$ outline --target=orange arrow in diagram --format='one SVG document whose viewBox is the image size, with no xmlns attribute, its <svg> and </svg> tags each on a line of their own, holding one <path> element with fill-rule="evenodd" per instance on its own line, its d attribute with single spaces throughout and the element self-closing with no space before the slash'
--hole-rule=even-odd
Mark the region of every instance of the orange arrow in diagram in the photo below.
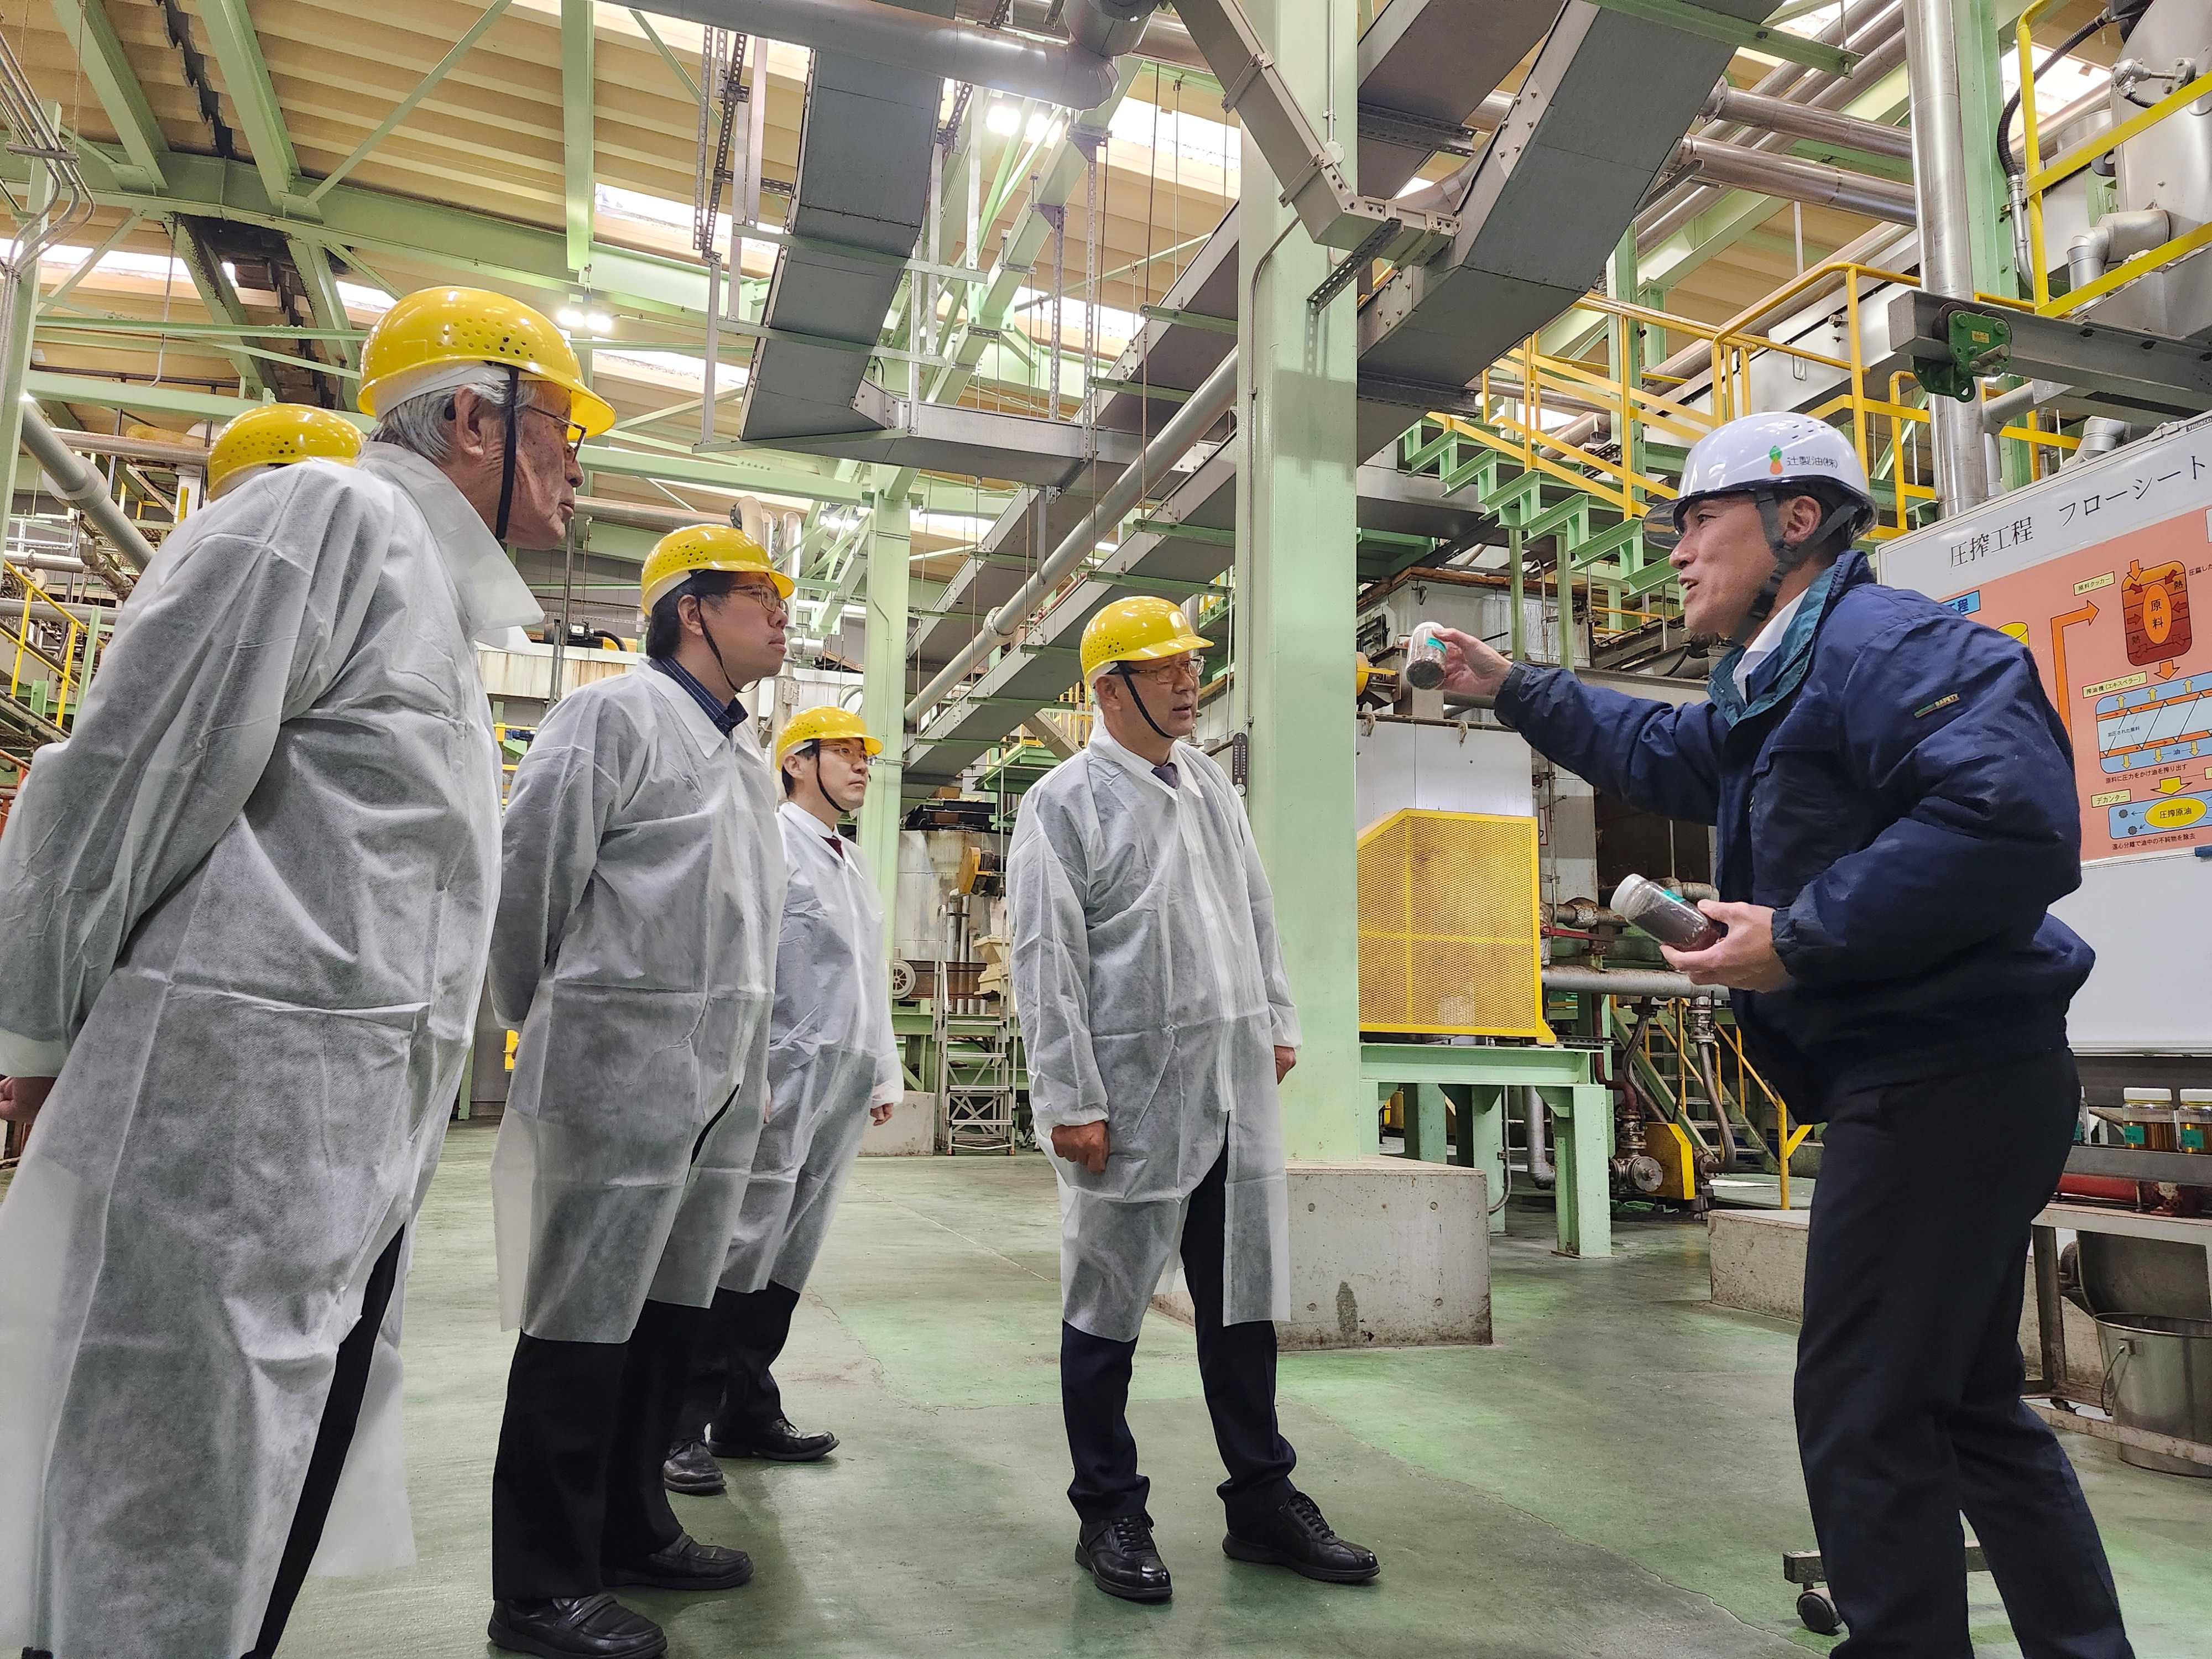
<svg viewBox="0 0 2212 1659">
<path fill-rule="evenodd" d="M 2094 621 L 2100 613 L 2094 602 L 2087 602 L 2072 611 L 2054 615 L 2051 620 L 2052 652 L 2056 696 L 2055 699 L 2070 740 L 2072 737 L 2071 707 L 2071 689 L 2068 676 L 2064 631 L 2069 627 Z"/>
<path fill-rule="evenodd" d="M 2174 677 L 2176 671 L 2173 662 L 2170 659 L 2160 662 L 2154 672 L 2156 678 L 2161 680 L 2170 679 Z"/>
</svg>

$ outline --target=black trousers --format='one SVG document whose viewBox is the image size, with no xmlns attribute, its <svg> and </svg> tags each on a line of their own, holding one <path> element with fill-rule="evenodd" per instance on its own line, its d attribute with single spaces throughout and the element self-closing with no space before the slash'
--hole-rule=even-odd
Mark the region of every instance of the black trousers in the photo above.
<svg viewBox="0 0 2212 1659">
<path fill-rule="evenodd" d="M 2079 1106 L 2073 1057 L 2061 1052 L 1961 1074 L 1851 1094 L 1832 1103 L 1812 1218 L 1795 1395 L 1801 1460 L 1833 1598 L 1850 1632 L 1835 1659 L 1970 1659 L 1961 1512 L 1983 1545 L 2026 1659 L 2126 1659 L 2131 1654 L 2102 1544 L 2069 1462 L 2053 1434 L 2023 1405 L 2018 1330 L 2032 1219 L 2056 1192 Z"/>
<path fill-rule="evenodd" d="M 626 1343 L 549 1341 L 522 1334 L 512 1363 L 493 1480 L 493 1577 L 495 1595 L 502 1600 L 584 1596 L 601 1591 L 606 1570 L 652 1554 L 683 1535 L 662 1485 L 661 1468 L 678 1414 L 703 1310 L 647 1300 Z"/>
<path fill-rule="evenodd" d="M 1277 1334 L 1271 1321 L 1223 1325 L 1225 1155 L 1190 1195 L 1182 1243 L 1182 1259 L 1195 1313 L 1197 1351 L 1204 1395 L 1228 1480 L 1218 1488 L 1233 1529 L 1243 1516 L 1263 1513 L 1288 1493 L 1297 1456 L 1278 1430 L 1275 1406 Z M 1146 1513 L 1150 1482 L 1139 1473 L 1137 1447 L 1127 1421 L 1126 1408 L 1136 1342 L 1098 1338 L 1063 1322 L 1060 1361 L 1063 1410 L 1074 1474 L 1067 1495 L 1083 1522 Z"/>
<path fill-rule="evenodd" d="M 766 1428 L 784 1414 L 779 1389 L 771 1369 L 786 1345 L 800 1292 L 772 1281 L 759 1291 L 746 1293 L 718 1289 L 705 1318 L 675 1436 L 676 1439 L 743 1443 L 752 1431 Z"/>
<path fill-rule="evenodd" d="M 335 1370 L 307 1472 L 255 1648 L 246 1659 L 266 1659 L 276 1652 L 319 1544 L 357 1425 L 378 1336 L 396 1283 L 404 1234 L 395 1237 L 372 1269 L 357 1321 L 338 1348 Z"/>
</svg>

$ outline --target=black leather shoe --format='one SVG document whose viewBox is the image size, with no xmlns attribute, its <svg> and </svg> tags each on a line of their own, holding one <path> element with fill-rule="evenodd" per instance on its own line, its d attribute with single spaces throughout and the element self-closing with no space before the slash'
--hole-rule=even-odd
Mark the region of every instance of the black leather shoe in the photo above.
<svg viewBox="0 0 2212 1659">
<path fill-rule="evenodd" d="M 1098 1588 L 1109 1595 L 1137 1602 L 1162 1602 L 1171 1597 L 1171 1577 L 1156 1548 L 1149 1520 L 1142 1515 L 1086 1522 L 1081 1528 L 1075 1553 L 1077 1563 L 1089 1571 Z"/>
<path fill-rule="evenodd" d="M 667 1651 L 667 1641 L 661 1629 L 651 1620 L 622 1606 L 611 1594 L 602 1592 L 590 1596 L 543 1600 L 502 1600 L 496 1602 L 487 1632 L 492 1644 L 510 1651 L 541 1656 L 541 1659 L 655 1659 Z"/>
<path fill-rule="evenodd" d="M 702 1543 L 683 1534 L 675 1541 L 644 1559 L 606 1570 L 606 1582 L 677 1590 L 715 1590 L 736 1588 L 750 1582 L 753 1570 L 750 1558 L 741 1550 Z"/>
<path fill-rule="evenodd" d="M 726 1489 L 726 1479 L 702 1441 L 681 1441 L 671 1448 L 663 1465 L 664 1486 L 670 1492 L 687 1495 L 716 1495 Z"/>
<path fill-rule="evenodd" d="M 1266 1514 L 1243 1517 L 1224 1537 L 1222 1548 L 1231 1558 L 1244 1561 L 1283 1565 L 1310 1578 L 1330 1583 L 1357 1583 L 1372 1581 L 1379 1572 L 1379 1561 L 1371 1552 L 1339 1538 L 1309 1496 L 1294 1491 Z"/>
<path fill-rule="evenodd" d="M 830 1432 L 805 1433 L 781 1415 L 769 1422 L 732 1431 L 728 1438 L 710 1436 L 707 1448 L 715 1457 L 749 1458 L 792 1462 L 813 1462 L 824 1457 L 840 1443 L 836 1436 Z"/>
</svg>

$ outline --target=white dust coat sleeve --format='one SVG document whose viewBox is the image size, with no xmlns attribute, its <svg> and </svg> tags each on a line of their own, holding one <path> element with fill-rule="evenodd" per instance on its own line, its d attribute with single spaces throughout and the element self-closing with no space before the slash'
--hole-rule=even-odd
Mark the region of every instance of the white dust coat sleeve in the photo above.
<svg viewBox="0 0 2212 1659">
<path fill-rule="evenodd" d="M 905 1075 L 899 1043 L 892 1023 L 888 975 L 881 952 L 881 928 L 878 928 L 878 952 L 874 959 L 877 970 L 874 981 L 864 990 L 872 999 L 876 1039 L 875 1044 L 876 1066 L 869 1099 L 871 1108 L 899 1103 L 905 1093 Z"/>
<path fill-rule="evenodd" d="M 1033 1120 L 1041 1139 L 1048 1139 L 1051 1129 L 1106 1121 L 1109 1096 L 1091 1046 L 1089 929 L 1077 883 L 1039 817 L 1024 803 L 1009 857 L 1009 888 L 1015 999 L 1028 1057 Z"/>
<path fill-rule="evenodd" d="M 495 1016 L 509 1030 L 522 1030 L 544 975 L 552 963 L 599 860 L 601 840 L 625 792 L 624 783 L 602 764 L 591 726 L 550 716 L 531 747 L 532 763 L 517 769 L 503 820 L 501 879 L 487 978 Z M 642 754 L 641 741 L 624 745 L 630 754 Z"/>
<path fill-rule="evenodd" d="M 355 541 L 384 534 L 349 496 L 330 503 L 341 521 L 329 526 L 330 556 L 300 551 L 313 541 L 288 533 L 281 548 L 248 532 L 210 535 L 139 591 L 122 615 L 132 649 L 111 652 L 82 702 L 70 738 L 40 751 L 0 846 L 0 1074 L 55 1076 L 137 923 L 205 860 L 262 782 L 282 722 L 319 697 L 348 653 L 374 589 L 374 561 L 347 556 Z"/>
</svg>

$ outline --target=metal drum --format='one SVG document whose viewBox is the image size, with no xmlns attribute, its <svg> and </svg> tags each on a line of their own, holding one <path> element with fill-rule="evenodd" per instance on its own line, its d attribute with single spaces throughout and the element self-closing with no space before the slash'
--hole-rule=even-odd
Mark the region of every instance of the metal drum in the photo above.
<svg viewBox="0 0 2212 1659">
<path fill-rule="evenodd" d="M 2098 1317 L 2099 1338 L 2105 1362 L 2104 1404 L 2121 1426 L 2212 1444 L 2212 1321 L 2149 1315 L 2120 1314 Z M 2121 1444 L 2118 1452 L 2124 1462 L 2146 1469 L 2202 1478 L 2212 1476 L 2212 1467 Z"/>
</svg>

